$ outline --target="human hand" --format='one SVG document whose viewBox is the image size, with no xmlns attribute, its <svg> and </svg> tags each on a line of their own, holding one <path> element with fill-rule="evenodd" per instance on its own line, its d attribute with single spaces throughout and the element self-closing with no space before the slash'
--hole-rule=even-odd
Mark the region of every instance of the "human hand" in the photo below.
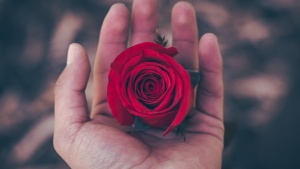
<svg viewBox="0 0 300 169">
<path fill-rule="evenodd" d="M 198 36 L 195 12 L 192 6 L 185 2 L 179 2 L 172 9 L 172 28 L 173 40 L 172 45 L 178 49 L 179 54 L 174 58 L 187 69 L 200 70 L 202 74 L 202 79 L 198 85 L 196 96 L 195 106 L 190 113 L 193 117 L 189 119 L 185 133 L 186 141 L 172 132 L 162 137 L 164 130 L 152 129 L 142 132 L 127 132 L 131 128 L 124 126 L 120 126 L 112 116 L 106 99 L 109 67 L 117 55 L 127 48 L 130 15 L 127 8 L 121 4 L 116 4 L 111 7 L 105 19 L 101 30 L 94 68 L 94 95 L 91 115 L 89 115 L 84 91 L 89 77 L 90 67 L 87 55 L 84 48 L 78 44 L 72 44 L 69 49 L 67 65 L 57 82 L 55 89 L 55 123 L 54 146 L 59 155 L 66 161 L 71 168 L 76 169 L 109 168 L 197 168 L 216 169 L 221 167 L 224 131 L 223 118 L 223 92 L 222 69 L 222 60 L 219 50 L 216 37 L 212 34 L 203 35 L 198 45 Z M 147 41 L 154 41 L 157 24 L 157 0 L 134 0 L 132 10 L 130 46 Z"/>
</svg>

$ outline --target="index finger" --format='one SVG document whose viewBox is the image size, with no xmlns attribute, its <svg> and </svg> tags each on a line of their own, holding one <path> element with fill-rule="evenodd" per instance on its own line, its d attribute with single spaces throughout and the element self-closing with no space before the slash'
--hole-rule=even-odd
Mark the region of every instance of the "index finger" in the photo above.
<svg viewBox="0 0 300 169">
<path fill-rule="evenodd" d="M 120 53 L 126 49 L 128 35 L 129 19 L 129 12 L 124 4 L 114 4 L 110 9 L 103 23 L 99 38 L 98 49 L 96 55 L 94 69 L 94 87 L 93 106 L 91 115 L 92 117 L 97 113 L 102 113 L 98 111 L 101 109 L 98 108 L 101 104 L 106 102 L 107 95 L 108 73 L 110 69 L 110 66 L 113 61 Z"/>
</svg>

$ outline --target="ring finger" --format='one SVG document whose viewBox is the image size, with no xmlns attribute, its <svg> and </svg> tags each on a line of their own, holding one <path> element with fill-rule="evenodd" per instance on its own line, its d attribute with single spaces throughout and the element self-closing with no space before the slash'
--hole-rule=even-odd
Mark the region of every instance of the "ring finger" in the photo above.
<svg viewBox="0 0 300 169">
<path fill-rule="evenodd" d="M 175 57 L 175 58 L 185 69 L 190 70 L 199 70 L 198 54 L 198 32 L 196 20 L 196 16 L 193 6 L 186 2 L 179 2 L 173 7 L 172 14 L 172 26 L 173 42 L 173 46 L 177 48 L 179 52 Z"/>
</svg>

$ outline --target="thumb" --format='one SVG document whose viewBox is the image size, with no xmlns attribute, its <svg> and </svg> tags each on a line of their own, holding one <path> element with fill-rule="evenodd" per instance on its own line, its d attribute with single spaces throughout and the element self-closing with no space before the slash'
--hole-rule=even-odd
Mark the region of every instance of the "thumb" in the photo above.
<svg viewBox="0 0 300 169">
<path fill-rule="evenodd" d="M 87 103 L 85 95 L 85 90 L 88 80 L 90 72 L 90 66 L 89 62 L 88 57 L 85 50 L 81 45 L 77 44 L 71 44 L 69 48 L 68 54 L 67 65 L 63 72 L 60 76 L 56 83 L 55 90 L 55 134 L 54 132 L 55 141 L 62 136 L 67 138 L 73 135 L 80 127 L 84 123 L 89 120 L 88 112 Z"/>
</svg>

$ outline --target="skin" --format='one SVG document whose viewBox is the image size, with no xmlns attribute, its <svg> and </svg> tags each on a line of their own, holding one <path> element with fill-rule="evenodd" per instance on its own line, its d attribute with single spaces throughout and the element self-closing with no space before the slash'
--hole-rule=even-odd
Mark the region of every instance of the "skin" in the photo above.
<svg viewBox="0 0 300 169">
<path fill-rule="evenodd" d="M 89 113 L 85 96 L 85 90 L 91 70 L 85 49 L 80 44 L 71 44 L 68 53 L 67 65 L 57 81 L 55 89 L 55 121 L 54 146 L 59 155 L 74 169 L 115 168 L 170 168 L 174 169 L 178 168 L 215 169 L 221 168 L 221 162 L 223 146 L 224 129 L 223 120 L 223 92 L 222 69 L 222 60 L 215 35 L 211 34 L 204 34 L 198 42 L 198 36 L 195 12 L 192 6 L 186 2 L 178 2 L 172 9 L 172 28 L 173 40 L 172 45 L 180 51 L 175 59 L 187 69 L 200 70 L 202 74 L 202 79 L 197 86 L 195 105 L 190 113 L 192 117 L 188 122 L 185 134 L 186 141 L 173 132 L 163 137 L 163 130 L 153 129 L 137 133 L 128 133 L 129 127 L 119 125 L 112 116 L 106 98 L 107 76 L 110 64 L 118 54 L 127 48 L 128 38 L 130 46 L 147 41 L 154 41 L 155 33 L 157 26 L 157 0 L 133 0 L 132 15 L 123 4 L 116 4 L 111 7 L 105 19 L 101 30 L 93 73 L 94 81 L 94 95 L 91 113 Z M 127 36 L 131 30 L 131 38 Z"/>
</svg>

